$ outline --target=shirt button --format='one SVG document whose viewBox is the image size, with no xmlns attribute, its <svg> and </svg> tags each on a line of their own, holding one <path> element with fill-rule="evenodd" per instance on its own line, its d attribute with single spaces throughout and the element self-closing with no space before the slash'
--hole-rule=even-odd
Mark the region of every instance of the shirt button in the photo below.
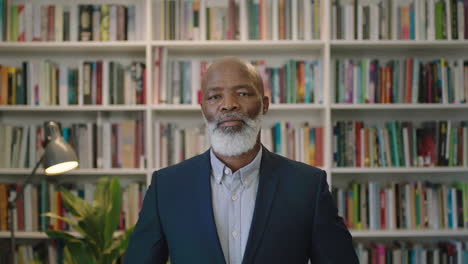
<svg viewBox="0 0 468 264">
<path fill-rule="evenodd" d="M 225 174 L 229 174 L 229 169 L 226 168 L 224 171 Z"/>
<path fill-rule="evenodd" d="M 232 232 L 233 237 L 236 238 L 237 238 L 238 234 L 235 230 L 234 232 Z"/>
<path fill-rule="evenodd" d="M 233 195 L 232 198 L 233 201 L 235 201 L 239 198 L 238 197 L 237 195 Z"/>
</svg>

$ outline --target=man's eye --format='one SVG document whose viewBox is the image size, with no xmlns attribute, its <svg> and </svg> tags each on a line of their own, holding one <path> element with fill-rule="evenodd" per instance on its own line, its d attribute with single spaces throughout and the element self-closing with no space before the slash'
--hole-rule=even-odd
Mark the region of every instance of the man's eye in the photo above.
<svg viewBox="0 0 468 264">
<path fill-rule="evenodd" d="M 241 92 L 240 91 L 239 96 L 249 96 L 249 93 L 245 92 Z"/>
<path fill-rule="evenodd" d="M 209 100 L 219 99 L 221 97 L 218 95 L 211 95 L 213 96 L 209 96 L 208 99 Z"/>
</svg>

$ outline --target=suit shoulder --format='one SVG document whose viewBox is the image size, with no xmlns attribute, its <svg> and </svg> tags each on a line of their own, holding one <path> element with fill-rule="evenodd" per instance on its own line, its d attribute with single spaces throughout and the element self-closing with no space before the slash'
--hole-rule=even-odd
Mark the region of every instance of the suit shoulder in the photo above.
<svg viewBox="0 0 468 264">
<path fill-rule="evenodd" d="M 280 167 L 286 167 L 290 169 L 294 170 L 298 172 L 304 172 L 309 174 L 320 175 L 326 172 L 323 170 L 317 167 L 301 162 L 293 160 L 290 159 L 279 155 L 274 153 L 270 153 L 272 156 L 272 161 Z"/>
<path fill-rule="evenodd" d="M 153 171 L 153 176 L 158 175 L 158 179 L 168 177 L 177 177 L 177 175 L 182 175 L 183 177 L 184 173 L 180 173 L 185 171 L 189 172 L 201 165 L 206 158 L 207 153 L 205 151 L 205 153 L 197 155 L 181 162 L 164 168 L 158 170 L 154 172 Z"/>
</svg>

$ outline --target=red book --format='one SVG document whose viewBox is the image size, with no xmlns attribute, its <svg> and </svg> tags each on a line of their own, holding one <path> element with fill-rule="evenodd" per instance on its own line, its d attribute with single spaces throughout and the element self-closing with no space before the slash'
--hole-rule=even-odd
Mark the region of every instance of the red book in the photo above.
<svg viewBox="0 0 468 264">
<path fill-rule="evenodd" d="M 139 103 L 144 104 L 146 104 L 146 82 L 147 84 L 146 75 L 146 69 L 145 65 L 142 64 L 142 81 L 141 102 Z"/>
<path fill-rule="evenodd" d="M 356 121 L 355 124 L 355 132 L 356 148 L 355 146 L 356 151 L 355 156 L 356 154 L 356 167 L 360 167 L 362 166 L 361 153 L 362 152 L 361 147 L 361 138 L 360 133 L 362 126 L 362 122 L 358 121 Z"/>
<path fill-rule="evenodd" d="M 47 11 L 47 40 L 50 41 L 54 41 L 55 39 L 55 6 L 53 5 L 49 5 Z"/>
<path fill-rule="evenodd" d="M 279 74 L 280 98 L 280 103 L 285 103 L 285 88 L 284 81 L 285 83 L 284 76 L 284 67 L 280 68 L 279 69 L 278 74 Z"/>
<path fill-rule="evenodd" d="M 382 229 L 386 229 L 386 202 L 385 189 L 381 189 L 380 192 L 380 228 Z"/>
<path fill-rule="evenodd" d="M 208 66 L 206 61 L 202 61 L 200 64 L 200 80 L 202 80 L 204 75 L 206 71 Z M 198 91 L 197 97 L 198 104 L 201 104 L 202 98 L 202 93 L 200 88 Z"/>
<path fill-rule="evenodd" d="M 102 82 L 103 84 L 102 75 L 102 61 L 97 61 L 96 66 L 97 70 L 96 74 L 97 82 L 97 90 L 96 103 L 97 105 L 101 105 L 102 103 Z"/>
<path fill-rule="evenodd" d="M 410 58 L 406 61 L 406 73 L 405 93 L 404 92 L 405 98 L 405 103 L 411 103 L 412 95 L 412 83 L 413 65 L 413 60 L 414 59 Z"/>
<path fill-rule="evenodd" d="M 25 41 L 25 36 L 26 32 L 24 30 L 25 29 L 23 26 L 23 29 L 19 28 L 19 30 L 23 30 L 24 31 L 19 32 L 18 39 L 18 41 L 23 42 Z M 25 16 L 24 11 L 25 13 L 24 5 L 18 5 L 18 17 L 20 18 Z M 21 14 L 22 13 L 24 14 Z"/>
<path fill-rule="evenodd" d="M 17 212 L 18 231 L 24 231 L 24 210 L 23 201 L 23 197 L 19 197 L 16 202 Z M 16 185 L 16 195 L 19 195 L 21 192 L 21 187 L 20 185 Z"/>
</svg>

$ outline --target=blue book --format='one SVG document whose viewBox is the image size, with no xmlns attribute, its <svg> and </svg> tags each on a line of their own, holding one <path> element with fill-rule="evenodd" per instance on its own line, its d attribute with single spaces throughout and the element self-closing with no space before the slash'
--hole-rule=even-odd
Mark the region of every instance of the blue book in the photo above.
<svg viewBox="0 0 468 264">
<path fill-rule="evenodd" d="M 275 124 L 275 130 L 274 134 L 275 142 L 275 152 L 277 153 L 281 153 L 281 123 L 279 122 Z"/>
<path fill-rule="evenodd" d="M 276 68 L 274 70 L 273 68 L 274 80 L 274 91 L 275 103 L 280 103 L 280 83 L 279 70 L 280 69 Z"/>
<path fill-rule="evenodd" d="M 453 207 L 452 194 L 452 190 L 453 189 L 449 188 L 446 193 L 447 193 L 447 203 L 446 207 L 447 209 L 448 221 L 447 225 L 449 229 L 452 229 L 453 227 Z"/>
</svg>

